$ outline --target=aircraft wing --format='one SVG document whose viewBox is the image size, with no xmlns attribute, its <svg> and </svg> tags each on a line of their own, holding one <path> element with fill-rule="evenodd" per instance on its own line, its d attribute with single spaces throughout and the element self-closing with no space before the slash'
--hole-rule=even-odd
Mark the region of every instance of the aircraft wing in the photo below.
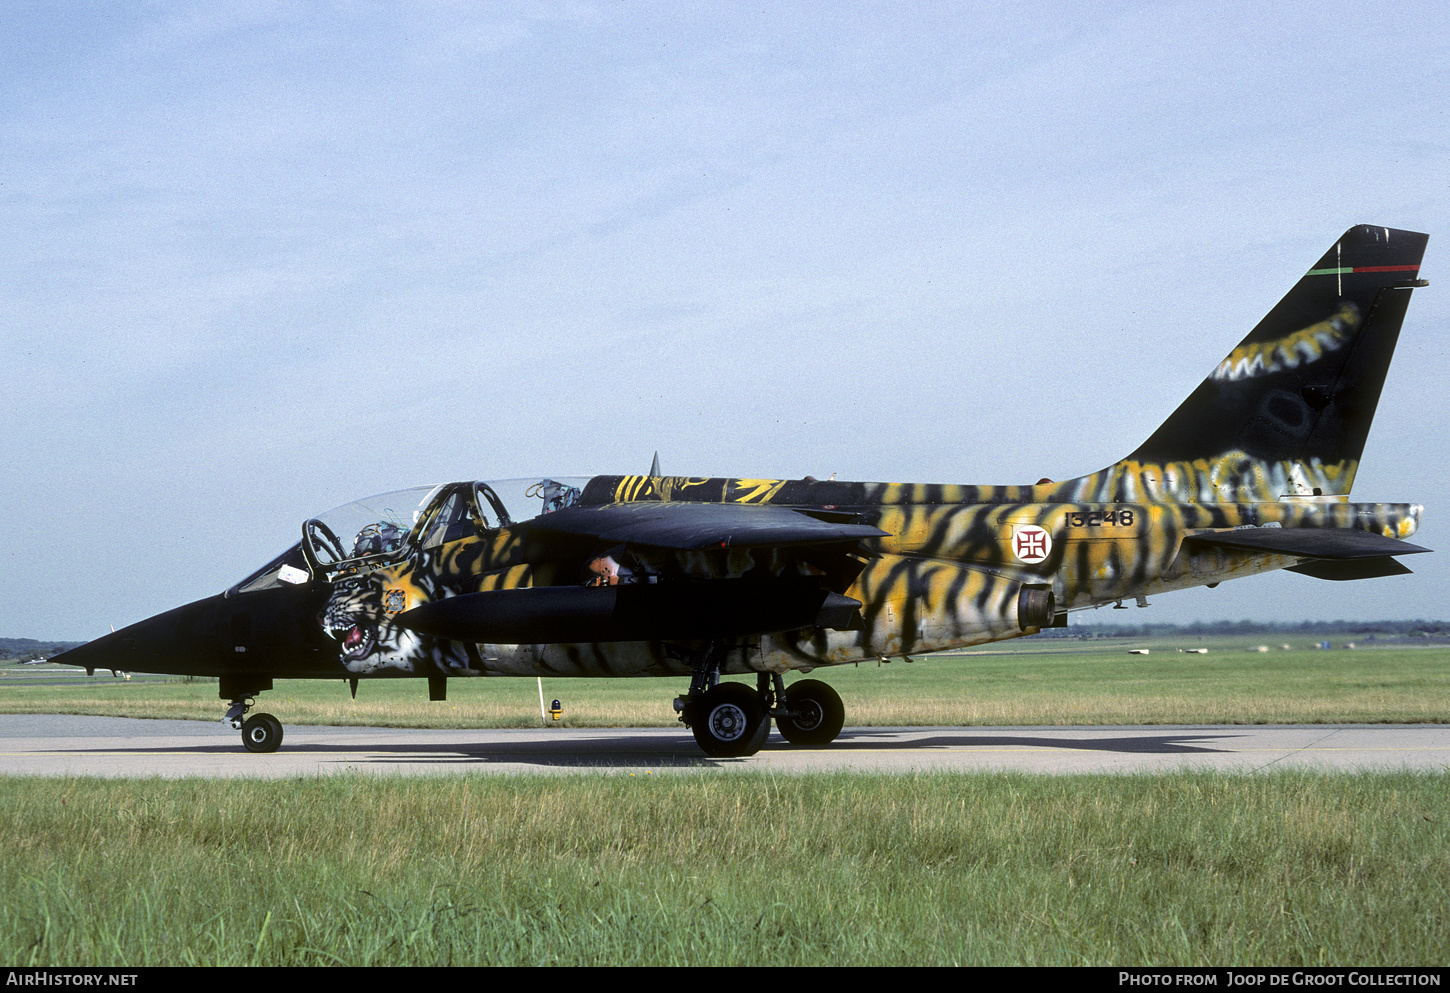
<svg viewBox="0 0 1450 993">
<path fill-rule="evenodd" d="M 1185 537 L 1185 544 L 1207 545 L 1247 551 L 1297 556 L 1309 560 L 1287 568 L 1291 571 L 1327 580 L 1348 580 L 1405 574 L 1411 571 L 1392 557 L 1400 555 L 1430 552 L 1427 548 L 1372 532 L 1345 528 L 1264 528 L 1260 527 L 1195 533 Z"/>
<path fill-rule="evenodd" d="M 658 501 L 569 508 L 531 520 L 529 527 L 534 530 L 594 538 L 604 543 L 638 544 L 684 550 L 730 547 L 797 546 L 851 542 L 888 535 L 877 527 L 856 523 L 855 515 L 804 511 L 772 505 L 725 503 L 668 502 Z"/>
</svg>

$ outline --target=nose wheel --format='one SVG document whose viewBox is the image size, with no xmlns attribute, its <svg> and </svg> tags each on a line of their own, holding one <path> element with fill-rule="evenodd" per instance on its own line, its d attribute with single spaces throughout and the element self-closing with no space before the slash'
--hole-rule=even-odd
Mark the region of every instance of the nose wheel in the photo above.
<svg viewBox="0 0 1450 993">
<path fill-rule="evenodd" d="M 242 740 L 247 751 L 255 753 L 266 753 L 275 752 L 279 747 L 283 738 L 283 726 L 273 715 L 262 713 L 248 718 L 242 725 Z"/>
</svg>

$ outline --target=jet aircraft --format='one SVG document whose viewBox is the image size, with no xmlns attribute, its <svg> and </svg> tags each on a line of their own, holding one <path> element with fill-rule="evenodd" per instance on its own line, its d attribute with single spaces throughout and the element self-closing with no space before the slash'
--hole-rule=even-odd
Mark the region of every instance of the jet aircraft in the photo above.
<svg viewBox="0 0 1450 993">
<path fill-rule="evenodd" d="M 431 700 L 443 700 L 449 678 L 489 676 L 675 677 L 690 682 L 673 704 L 703 750 L 711 756 L 747 756 L 762 748 L 772 721 L 786 741 L 802 747 L 828 745 L 844 725 L 843 702 L 825 681 L 783 677 L 861 660 L 928 653 L 1028 635 L 1066 623 L 1067 613 L 1281 569 L 1323 580 L 1356 580 L 1407 573 L 1397 557 L 1428 550 L 1404 541 L 1416 531 L 1423 508 L 1407 503 L 1351 503 L 1348 496 L 1414 286 L 1427 235 L 1359 225 L 1347 231 L 1139 449 L 1100 471 L 1067 481 L 995 486 L 694 477 L 649 474 L 448 483 L 359 500 L 303 522 L 299 541 L 230 589 L 102 637 L 53 660 L 85 667 L 217 677 L 226 715 L 250 752 L 273 752 L 284 736 L 276 717 L 245 714 L 277 678 L 348 680 L 426 676 Z"/>
</svg>

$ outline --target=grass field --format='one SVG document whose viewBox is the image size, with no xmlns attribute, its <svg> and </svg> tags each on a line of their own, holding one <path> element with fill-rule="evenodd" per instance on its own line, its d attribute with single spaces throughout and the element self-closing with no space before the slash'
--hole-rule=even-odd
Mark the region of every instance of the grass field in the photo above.
<svg viewBox="0 0 1450 993">
<path fill-rule="evenodd" d="M 0 779 L 4 856 L 0 860 L 0 959 L 11 965 L 207 965 L 936 965 L 1435 965 L 1450 960 L 1450 798 L 1445 777 L 1403 774 L 1334 777 L 1294 773 L 1265 776 L 1032 777 L 1015 775 L 817 776 L 322 778 L 290 782 Z"/>
<path fill-rule="evenodd" d="M 1229 638 L 1146 641 L 1021 640 L 969 653 L 820 669 L 811 675 L 833 684 L 846 703 L 849 726 L 977 725 L 1442 722 L 1450 720 L 1450 646 L 1314 650 L 1303 640 L 1286 651 L 1273 641 L 1268 652 L 1250 651 L 1259 643 Z M 258 697 L 257 709 L 275 714 L 286 724 L 368 725 L 410 727 L 526 727 L 540 723 L 537 683 L 532 679 L 453 679 L 446 702 L 429 703 L 424 680 L 364 680 L 354 702 L 342 681 L 279 680 L 275 690 Z M 42 667 L 0 667 L 0 713 L 66 713 L 218 720 L 226 706 L 217 699 L 215 681 L 68 678 L 40 685 Z M 681 679 L 544 679 L 545 700 L 561 699 L 568 726 L 673 726 L 677 720 L 669 702 L 688 685 Z M 1184 654 L 1185 648 L 1208 648 L 1208 654 Z M 1129 655 L 1131 648 L 1148 648 L 1150 655 Z"/>
</svg>

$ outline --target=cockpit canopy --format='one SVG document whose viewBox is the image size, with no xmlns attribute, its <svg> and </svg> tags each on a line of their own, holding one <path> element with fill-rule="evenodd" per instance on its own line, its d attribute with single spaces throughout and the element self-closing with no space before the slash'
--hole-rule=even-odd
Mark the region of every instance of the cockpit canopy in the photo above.
<svg viewBox="0 0 1450 993">
<path fill-rule="evenodd" d="M 405 489 L 349 502 L 303 522 L 301 541 L 230 590 L 228 594 L 249 592 L 330 577 L 344 571 L 371 568 L 406 558 L 414 552 L 463 538 L 478 536 L 574 505 L 589 477 L 563 477 L 459 482 Z"/>
</svg>

